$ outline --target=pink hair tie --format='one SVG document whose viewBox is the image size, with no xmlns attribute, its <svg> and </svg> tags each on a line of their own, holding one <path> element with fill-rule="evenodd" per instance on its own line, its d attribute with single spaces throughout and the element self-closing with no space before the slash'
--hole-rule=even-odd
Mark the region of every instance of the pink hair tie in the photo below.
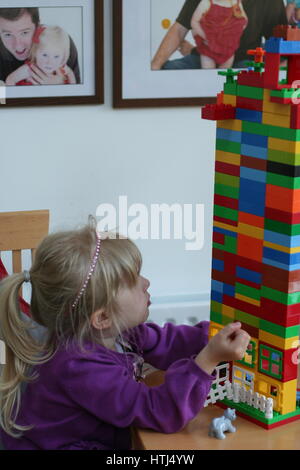
<svg viewBox="0 0 300 470">
<path fill-rule="evenodd" d="M 97 231 L 96 233 L 96 240 L 97 238 L 96 244 L 96 248 L 85 280 L 75 300 L 72 305 L 73 310 L 75 308 L 86 289 L 86 288 L 91 277 L 95 270 L 99 256 L 100 252 L 101 238 Z"/>
<path fill-rule="evenodd" d="M 38 44 L 40 43 L 40 35 L 45 31 L 46 27 L 42 26 L 38 26 L 36 29 L 32 39 L 32 42 Z"/>
</svg>

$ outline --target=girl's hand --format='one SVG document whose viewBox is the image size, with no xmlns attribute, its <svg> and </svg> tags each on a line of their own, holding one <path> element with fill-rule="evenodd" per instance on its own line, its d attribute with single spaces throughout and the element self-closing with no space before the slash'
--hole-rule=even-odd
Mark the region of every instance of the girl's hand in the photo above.
<svg viewBox="0 0 300 470">
<path fill-rule="evenodd" d="M 37 65 L 32 64 L 31 67 L 31 75 L 29 81 L 34 85 L 60 85 L 64 84 L 65 77 L 63 72 L 59 70 L 57 71 L 55 75 L 51 74 L 49 75 L 45 73 L 36 66 Z"/>
<path fill-rule="evenodd" d="M 75 75 L 73 71 L 68 65 L 65 65 L 62 67 L 64 75 L 67 80 L 68 84 L 76 84 L 76 80 Z"/>
<path fill-rule="evenodd" d="M 217 335 L 213 336 L 209 342 L 205 347 L 198 355 L 195 360 L 198 366 L 202 368 L 206 373 L 211 374 L 217 365 L 221 362 L 237 360 L 241 360 L 244 356 L 251 338 L 247 332 L 241 329 L 241 322 L 236 322 L 228 325 L 221 330 Z"/>
<path fill-rule="evenodd" d="M 23 80 L 28 80 L 30 79 L 31 71 L 29 65 L 25 64 L 24 64 L 9 75 L 6 79 L 5 83 L 9 86 L 13 86 L 17 84 L 19 82 Z"/>
</svg>

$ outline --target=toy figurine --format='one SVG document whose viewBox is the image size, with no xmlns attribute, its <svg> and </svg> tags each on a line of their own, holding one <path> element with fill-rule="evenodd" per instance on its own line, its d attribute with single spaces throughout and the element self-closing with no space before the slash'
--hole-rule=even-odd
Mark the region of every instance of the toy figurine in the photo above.
<svg viewBox="0 0 300 470">
<path fill-rule="evenodd" d="M 225 439 L 226 436 L 225 436 L 224 432 L 228 431 L 232 433 L 236 432 L 236 428 L 232 425 L 232 421 L 236 420 L 236 416 L 235 409 L 227 408 L 224 413 L 223 416 L 216 418 L 213 419 L 210 426 L 209 433 L 208 435 L 211 437 L 214 437 L 218 439 Z"/>
</svg>

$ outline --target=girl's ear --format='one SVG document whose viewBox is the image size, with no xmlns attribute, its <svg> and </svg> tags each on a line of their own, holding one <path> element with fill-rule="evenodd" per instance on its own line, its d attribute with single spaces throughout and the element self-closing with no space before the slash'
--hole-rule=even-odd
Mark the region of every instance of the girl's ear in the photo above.
<svg viewBox="0 0 300 470">
<path fill-rule="evenodd" d="M 95 329 L 99 330 L 103 330 L 111 328 L 112 323 L 110 318 L 104 310 L 97 310 L 92 314 L 91 319 L 91 324 Z"/>
</svg>

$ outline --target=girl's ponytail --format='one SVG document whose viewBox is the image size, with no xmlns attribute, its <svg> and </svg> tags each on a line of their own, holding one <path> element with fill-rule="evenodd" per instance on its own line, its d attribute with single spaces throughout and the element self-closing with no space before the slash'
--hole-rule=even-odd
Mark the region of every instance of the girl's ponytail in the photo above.
<svg viewBox="0 0 300 470">
<path fill-rule="evenodd" d="M 22 317 L 19 305 L 19 295 L 20 289 L 28 274 L 28 273 L 13 274 L 7 277 L 0 282 L 0 339 L 5 343 L 5 361 L 0 380 L 0 424 L 7 433 L 17 438 L 17 434 L 12 431 L 16 430 L 21 431 L 29 429 L 15 424 L 20 405 L 21 384 L 27 382 L 34 380 L 35 376 L 30 373 L 32 365 L 40 364 L 50 359 L 51 351 L 42 356 L 42 352 L 45 352 L 45 346 L 38 343 L 29 332 L 35 327 L 30 318 Z"/>
</svg>

